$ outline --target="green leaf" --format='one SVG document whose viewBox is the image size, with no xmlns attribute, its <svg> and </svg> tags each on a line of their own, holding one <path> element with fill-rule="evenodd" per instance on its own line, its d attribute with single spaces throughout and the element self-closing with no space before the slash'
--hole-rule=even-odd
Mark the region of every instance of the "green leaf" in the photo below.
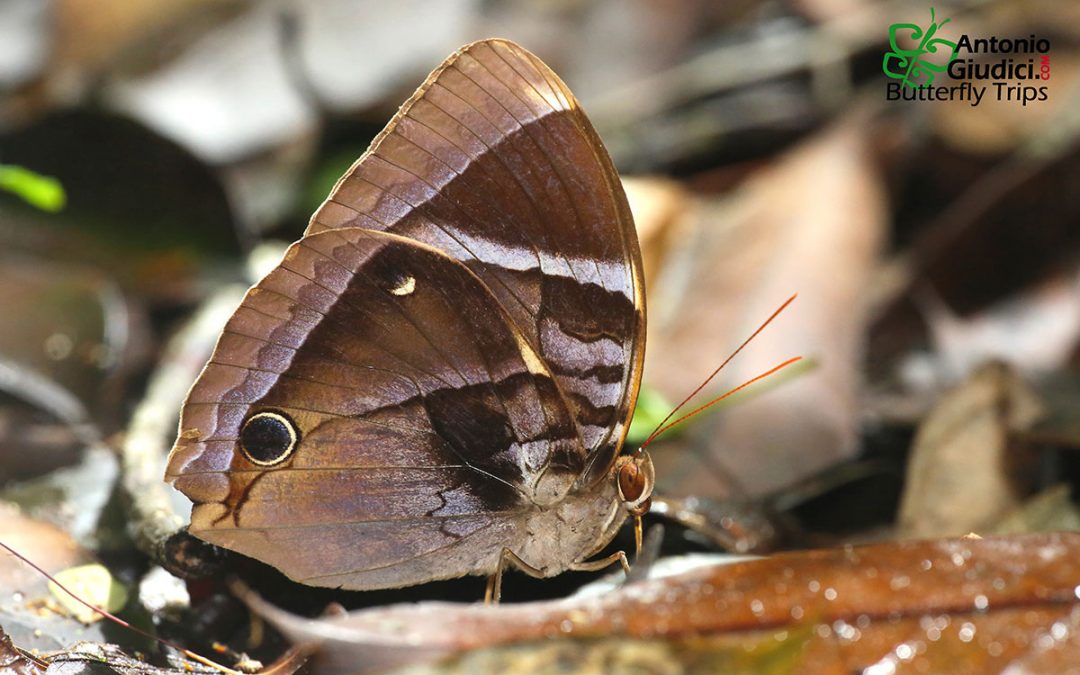
<svg viewBox="0 0 1080 675">
<path fill-rule="evenodd" d="M 672 409 L 674 404 L 658 391 L 646 385 L 642 385 L 639 394 L 629 430 L 627 436 L 627 442 L 633 445 L 638 445 L 646 440 L 649 435 Z"/>
<path fill-rule="evenodd" d="M 0 189 L 16 194 L 28 203 L 40 209 L 51 212 L 56 212 L 62 209 L 66 203 L 66 194 L 60 182 L 53 178 L 41 175 L 35 172 L 20 166 L 0 164 Z"/>
</svg>

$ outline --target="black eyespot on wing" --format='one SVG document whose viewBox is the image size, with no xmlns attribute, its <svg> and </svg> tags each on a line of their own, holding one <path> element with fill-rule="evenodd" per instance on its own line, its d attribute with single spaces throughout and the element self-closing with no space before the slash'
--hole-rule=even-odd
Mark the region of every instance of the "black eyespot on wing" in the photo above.
<svg viewBox="0 0 1080 675">
<path fill-rule="evenodd" d="M 294 422 L 285 413 L 275 412 L 261 412 L 253 415 L 245 422 L 240 435 L 240 449 L 248 460 L 260 466 L 269 466 L 277 464 L 288 458 L 295 449 L 299 441 L 299 432 Z"/>
</svg>

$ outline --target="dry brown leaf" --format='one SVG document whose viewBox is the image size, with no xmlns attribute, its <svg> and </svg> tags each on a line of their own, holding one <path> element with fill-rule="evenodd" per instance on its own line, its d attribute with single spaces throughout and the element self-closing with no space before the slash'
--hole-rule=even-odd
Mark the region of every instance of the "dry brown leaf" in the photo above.
<svg viewBox="0 0 1080 675">
<path fill-rule="evenodd" d="M 39 675 L 45 672 L 45 668 L 40 664 L 30 659 L 17 649 L 8 635 L 0 627 L 0 675 Z"/>
<path fill-rule="evenodd" d="M 1061 531 L 1080 531 L 1080 510 L 1070 497 L 1070 485 L 1058 484 L 1028 499 L 1016 509 L 1005 516 L 988 531 L 1000 535 L 1038 532 Z"/>
<path fill-rule="evenodd" d="M 664 258 L 679 236 L 685 235 L 690 224 L 689 220 L 699 206 L 693 196 L 677 182 L 669 179 L 656 177 L 623 178 L 622 182 L 631 208 L 641 248 L 647 290 L 646 297 L 663 265 Z"/>
<path fill-rule="evenodd" d="M 775 166 L 750 179 L 730 202 L 699 208 L 693 228 L 669 255 L 650 299 L 650 329 L 644 381 L 679 401 L 793 292 L 800 298 L 729 365 L 712 391 L 724 391 L 793 356 L 802 355 L 816 361 L 817 369 L 759 398 L 734 407 L 730 412 L 697 422 L 691 435 L 700 450 L 735 476 L 749 494 L 763 494 L 809 475 L 854 452 L 858 421 L 855 400 L 865 316 L 861 298 L 884 237 L 887 213 L 881 179 L 868 148 L 869 129 L 860 117 L 816 137 L 779 160 Z M 719 489 L 707 471 L 685 451 L 673 460 L 657 449 L 658 476 L 666 493 L 716 495 Z"/>
<path fill-rule="evenodd" d="M 0 502 L 0 540 L 51 573 L 77 565 L 90 562 L 91 558 L 67 533 L 52 524 L 28 518 L 14 505 Z M 27 565 L 5 552 L 0 552 L 0 587 L 11 593 L 18 592 L 28 597 L 47 596 L 47 580 Z"/>
<path fill-rule="evenodd" d="M 992 361 L 979 369 L 964 383 L 947 394 L 920 427 L 915 440 L 899 517 L 901 531 L 906 538 L 954 535 L 991 526 L 999 517 L 1020 504 L 1023 484 L 1033 469 L 1031 460 L 1009 436 L 1030 427 L 1041 415 L 1041 405 L 1035 393 L 1006 365 Z"/>
<path fill-rule="evenodd" d="M 591 645 L 614 639 L 651 659 L 650 644 L 662 654 L 697 653 L 698 663 L 713 663 L 741 652 L 752 653 L 772 643 L 772 663 L 779 673 L 850 673 L 872 665 L 893 663 L 900 672 L 998 673 L 1013 662 L 1076 663 L 1080 656 L 1077 632 L 1078 578 L 1074 562 L 1080 554 L 1080 534 L 1054 534 L 885 544 L 782 554 L 764 559 L 703 568 L 673 577 L 645 581 L 599 597 L 495 606 L 426 603 L 379 608 L 318 620 L 293 616 L 248 594 L 247 602 L 295 642 L 321 645 L 313 663 L 315 673 L 357 672 L 449 658 L 465 650 L 534 642 L 540 651 L 569 640 L 577 642 L 579 664 L 604 653 L 591 651 Z"/>
</svg>

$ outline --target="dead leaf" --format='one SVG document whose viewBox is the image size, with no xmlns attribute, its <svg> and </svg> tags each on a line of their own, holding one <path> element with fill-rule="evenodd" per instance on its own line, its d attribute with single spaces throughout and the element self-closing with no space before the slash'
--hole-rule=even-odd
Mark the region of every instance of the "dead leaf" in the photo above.
<svg viewBox="0 0 1080 675">
<path fill-rule="evenodd" d="M 592 640 L 548 640 L 470 651 L 437 664 L 392 671 L 398 675 L 444 675 L 525 674 L 537 672 L 565 672 L 565 664 L 572 663 L 576 675 L 603 675 L 610 672 L 711 673 L 754 673 L 760 675 L 848 675 L 852 673 L 948 673 L 952 675 L 984 675 L 988 673 L 1071 673 L 1080 650 L 1077 643 L 1078 613 L 1013 608 L 955 623 L 942 617 L 875 622 L 863 629 L 844 622 L 817 628 L 765 630 L 736 637 L 723 635 L 689 636 L 666 640 L 654 639 L 630 640 L 615 637 Z M 877 649 L 886 655 L 869 665 L 857 655 Z M 830 640 L 815 633 L 820 629 L 838 634 Z"/>
<path fill-rule="evenodd" d="M 899 517 L 901 531 L 906 538 L 953 535 L 990 526 L 1005 513 L 1019 505 L 1025 480 L 1033 469 L 1032 462 L 1011 439 L 1012 434 L 1030 427 L 1041 414 L 1041 403 L 1029 387 L 1006 365 L 994 362 L 981 367 L 964 383 L 946 395 L 920 427 L 915 440 Z"/>
<path fill-rule="evenodd" d="M 686 234 L 686 229 L 690 224 L 689 220 L 699 206 L 693 196 L 676 181 L 654 177 L 637 177 L 633 178 L 623 178 L 622 182 L 631 208 L 641 248 L 646 286 L 646 296 L 663 265 L 666 254 L 680 236 Z"/>
<path fill-rule="evenodd" d="M 224 164 L 251 157 L 317 131 L 321 123 L 318 108 L 347 111 L 370 110 L 384 104 L 384 98 L 396 98 L 403 82 L 419 83 L 431 66 L 470 38 L 468 22 L 474 3 L 439 3 L 432 5 L 415 0 L 388 4 L 373 2 L 302 2 L 291 0 L 277 3 L 248 3 L 246 12 L 232 20 L 218 24 L 192 42 L 171 62 L 156 71 L 110 82 L 104 96 L 111 106 L 145 122 L 212 164 Z M 282 14 L 292 16 L 298 27 L 295 45 L 287 46 L 282 38 Z M 296 60 L 296 72 L 290 71 L 290 59 Z"/>
<path fill-rule="evenodd" d="M 848 673 L 891 660 L 912 672 L 995 673 L 1015 660 L 1042 658 L 1046 646 L 1056 646 L 1055 664 L 1080 659 L 1080 645 L 1070 634 L 1079 602 L 1074 562 L 1080 554 L 1080 535 L 1072 533 L 883 544 L 781 554 L 765 559 L 702 568 L 673 577 L 644 581 L 598 597 L 494 606 L 433 602 L 377 608 L 323 619 L 305 619 L 273 607 L 249 592 L 245 601 L 297 644 L 320 645 L 313 664 L 315 673 L 361 672 L 452 658 L 466 650 L 530 643 L 551 651 L 552 641 L 576 640 L 577 664 L 601 654 L 588 649 L 594 641 L 645 641 L 641 654 L 658 644 L 659 654 L 676 653 L 689 644 L 718 658 L 737 649 L 758 649 L 769 640 L 789 647 L 778 651 L 784 672 Z"/>
<path fill-rule="evenodd" d="M 85 675 L 107 673 L 114 673 L 118 675 L 220 675 L 221 671 L 197 664 L 183 662 L 183 666 L 171 667 L 161 667 L 130 655 L 118 646 L 110 643 L 85 641 L 77 643 L 66 649 L 47 655 L 50 672 L 62 675 Z"/>
<path fill-rule="evenodd" d="M 90 557 L 67 533 L 52 524 L 27 518 L 12 504 L 0 503 L 0 540 L 51 573 L 89 561 Z M 0 588 L 29 597 L 45 595 L 48 580 L 22 562 L 5 552 L 0 552 Z"/>
<path fill-rule="evenodd" d="M 884 236 L 887 215 L 882 184 L 867 145 L 871 130 L 859 119 L 852 120 L 819 136 L 779 160 L 775 166 L 750 179 L 729 203 L 714 203 L 699 210 L 692 230 L 669 255 L 650 298 L 649 348 L 646 354 L 645 381 L 677 402 L 691 390 L 792 293 L 799 292 L 798 300 L 729 365 L 711 391 L 724 391 L 793 356 L 802 355 L 817 362 L 817 369 L 729 412 L 698 423 L 689 433 L 697 442 L 694 450 L 710 456 L 706 462 L 681 449 L 670 459 L 656 446 L 657 475 L 665 494 L 723 495 L 708 464 L 719 464 L 752 495 L 765 493 L 809 475 L 854 452 L 858 422 L 855 402 L 865 313 L 861 299 Z"/>
<path fill-rule="evenodd" d="M 1071 498 L 1069 485 L 1059 484 L 1044 491 L 1030 498 L 1004 517 L 988 531 L 999 535 L 1039 532 L 1062 531 L 1080 531 L 1080 511 Z"/>
<path fill-rule="evenodd" d="M 45 667 L 29 658 L 17 649 L 9 636 L 0 629 L 0 675 L 40 675 L 45 672 Z"/>
<path fill-rule="evenodd" d="M 25 83 L 38 74 L 43 67 L 48 47 L 48 4 L 36 2 L 7 2 L 0 5 L 0 90 L 10 91 Z"/>
<path fill-rule="evenodd" d="M 69 101 L 81 94 L 82 90 L 125 57 L 129 59 L 140 50 L 149 51 L 151 43 L 160 46 L 162 38 L 178 33 L 178 26 L 190 21 L 200 10 L 205 12 L 221 2 L 212 1 L 168 0 L 147 5 L 116 0 L 106 0 L 89 4 L 73 0 L 59 0 L 52 9 L 53 37 L 47 76 L 50 93 L 61 100 Z"/>
<path fill-rule="evenodd" d="M 88 628 L 65 616 L 49 595 L 47 579 L 21 561 L 5 552 L 0 552 L 0 589 L 5 590 L 0 596 L 0 624 L 18 646 L 24 649 L 36 649 L 43 652 L 62 648 L 80 639 L 104 639 L 98 626 Z M 54 525 L 24 516 L 12 505 L 0 502 L 0 540 L 50 573 L 91 561 L 89 553 L 79 546 L 70 535 Z"/>
</svg>

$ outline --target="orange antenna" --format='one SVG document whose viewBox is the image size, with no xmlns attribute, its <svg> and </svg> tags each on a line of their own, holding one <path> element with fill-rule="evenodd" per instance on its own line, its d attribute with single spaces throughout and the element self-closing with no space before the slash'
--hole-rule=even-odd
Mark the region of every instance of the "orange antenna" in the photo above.
<svg viewBox="0 0 1080 675">
<path fill-rule="evenodd" d="M 720 396 L 667 424 L 651 434 L 650 437 L 639 447 L 643 448 L 650 442 L 664 432 L 687 419 L 688 419 L 752 384 L 771 375 L 788 366 L 802 359 L 801 355 L 790 359 L 780 364 L 765 372 L 758 375 Z"/>
<path fill-rule="evenodd" d="M 778 308 L 695 389 L 677 405 L 672 410 L 655 428 L 641 445 L 640 449 L 644 448 L 649 444 L 659 435 L 673 426 L 693 416 L 755 382 L 768 376 L 801 359 L 801 356 L 791 359 L 755 377 L 723 395 L 696 409 L 692 412 L 681 417 L 669 424 L 669 420 L 692 399 L 707 386 L 724 367 L 788 306 L 797 298 L 797 292 L 789 298 Z"/>
<path fill-rule="evenodd" d="M 107 611 L 84 600 L 74 593 L 39 566 L 0 540 L 0 546 L 9 553 L 32 568 L 79 603 L 96 613 L 130 630 L 139 635 L 170 647 L 178 651 L 194 661 L 229 675 L 244 675 L 239 672 L 216 663 L 166 639 L 153 635 L 123 620 Z"/>
</svg>

